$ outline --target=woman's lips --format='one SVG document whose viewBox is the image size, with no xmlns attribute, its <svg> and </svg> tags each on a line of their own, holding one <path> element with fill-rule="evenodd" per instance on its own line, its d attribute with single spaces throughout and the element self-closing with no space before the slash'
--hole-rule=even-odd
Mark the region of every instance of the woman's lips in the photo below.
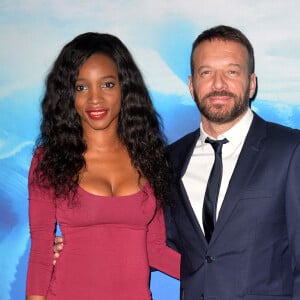
<svg viewBox="0 0 300 300">
<path fill-rule="evenodd" d="M 88 116 L 92 119 L 100 119 L 104 117 L 105 115 L 106 117 L 107 111 L 106 109 L 99 109 L 97 110 L 91 110 L 87 111 Z"/>
</svg>

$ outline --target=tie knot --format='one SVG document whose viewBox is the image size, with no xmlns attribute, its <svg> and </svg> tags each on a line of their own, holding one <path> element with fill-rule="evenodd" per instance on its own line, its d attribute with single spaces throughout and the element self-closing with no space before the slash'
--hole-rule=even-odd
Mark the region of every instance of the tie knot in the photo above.
<svg viewBox="0 0 300 300">
<path fill-rule="evenodd" d="M 211 144 L 211 145 L 213 148 L 216 154 L 217 153 L 221 153 L 222 148 L 223 144 L 229 143 L 227 142 L 229 141 L 225 138 L 221 140 L 216 140 L 210 139 L 208 136 L 205 140 L 205 142 Z"/>
</svg>

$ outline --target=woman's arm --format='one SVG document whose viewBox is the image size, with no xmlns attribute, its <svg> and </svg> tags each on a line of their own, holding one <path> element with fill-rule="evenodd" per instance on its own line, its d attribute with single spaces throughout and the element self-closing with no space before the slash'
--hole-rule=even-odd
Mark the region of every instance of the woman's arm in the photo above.
<svg viewBox="0 0 300 300">
<path fill-rule="evenodd" d="M 48 291 L 53 269 L 53 244 L 56 221 L 55 205 L 51 189 L 47 189 L 41 188 L 36 179 L 34 171 L 37 165 L 37 155 L 35 155 L 32 161 L 29 173 L 28 183 L 29 195 L 29 220 L 30 230 L 31 246 L 28 266 L 26 292 L 28 299 L 46 299 L 47 291 Z M 34 295 L 42 295 L 40 296 L 32 296 Z"/>
<path fill-rule="evenodd" d="M 166 245 L 166 235 L 165 222 L 162 208 L 158 208 L 154 217 L 148 227 L 147 241 L 147 245 L 148 257 L 150 266 L 178 279 L 180 278 L 180 254 Z"/>
</svg>

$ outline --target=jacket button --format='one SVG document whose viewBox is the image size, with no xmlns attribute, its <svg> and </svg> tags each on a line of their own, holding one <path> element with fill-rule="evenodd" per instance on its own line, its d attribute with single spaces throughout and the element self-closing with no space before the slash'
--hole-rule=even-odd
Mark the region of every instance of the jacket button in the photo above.
<svg viewBox="0 0 300 300">
<path fill-rule="evenodd" d="M 214 259 L 212 256 L 207 256 L 206 255 L 205 260 L 207 263 L 212 263 Z"/>
</svg>

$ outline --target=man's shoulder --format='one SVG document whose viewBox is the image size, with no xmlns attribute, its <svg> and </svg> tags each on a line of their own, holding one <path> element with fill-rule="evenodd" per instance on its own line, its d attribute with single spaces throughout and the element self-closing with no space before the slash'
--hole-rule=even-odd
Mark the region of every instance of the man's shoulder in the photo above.
<svg viewBox="0 0 300 300">
<path fill-rule="evenodd" d="M 295 128 L 289 127 L 285 125 L 268 121 L 265 121 L 268 134 L 271 135 L 278 137 L 283 137 L 295 139 L 299 139 L 300 137 L 300 130 Z"/>
<path fill-rule="evenodd" d="M 294 142 L 299 143 L 300 139 L 300 130 L 295 128 L 289 127 L 285 125 L 273 122 L 267 121 L 256 115 L 254 119 L 254 123 L 252 127 L 255 132 L 260 131 L 262 130 L 266 132 L 266 136 L 270 139 L 272 140 L 276 140 L 280 143 L 290 142 Z"/>
<path fill-rule="evenodd" d="M 186 148 L 186 146 L 192 143 L 194 143 L 195 139 L 197 139 L 198 138 L 200 133 L 199 128 L 185 135 L 174 142 L 167 146 L 168 151 L 180 151 L 180 149 L 185 148 Z"/>
<path fill-rule="evenodd" d="M 200 129 L 199 128 L 187 134 L 171 144 L 167 146 L 167 152 L 168 160 L 173 164 L 177 162 L 177 163 L 185 159 L 192 152 L 195 145 L 199 137 L 200 133 Z"/>
</svg>

